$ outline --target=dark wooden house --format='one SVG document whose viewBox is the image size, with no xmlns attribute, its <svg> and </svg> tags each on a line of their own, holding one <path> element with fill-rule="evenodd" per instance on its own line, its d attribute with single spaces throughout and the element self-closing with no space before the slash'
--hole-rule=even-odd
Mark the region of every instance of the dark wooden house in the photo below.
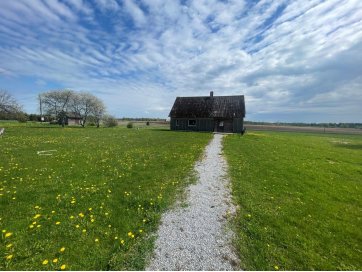
<svg viewBox="0 0 362 272">
<path fill-rule="evenodd" d="M 245 103 L 243 95 L 229 96 L 213 96 L 213 92 L 210 92 L 210 96 L 196 97 L 177 97 L 171 110 L 169 115 L 170 119 L 170 124 L 171 130 L 207 131 L 240 133 L 244 132 L 243 120 L 245 116 Z"/>
</svg>

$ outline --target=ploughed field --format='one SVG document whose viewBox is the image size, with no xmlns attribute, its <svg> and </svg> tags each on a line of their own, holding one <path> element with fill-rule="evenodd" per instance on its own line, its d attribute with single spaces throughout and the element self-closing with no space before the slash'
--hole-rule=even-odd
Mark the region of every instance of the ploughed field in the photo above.
<svg viewBox="0 0 362 272">
<path fill-rule="evenodd" d="M 186 184 L 195 161 L 200 157 L 212 134 L 175 132 L 154 128 L 135 129 L 119 128 L 88 128 L 30 127 L 9 125 L 0 140 L 0 231 L 0 270 L 109 270 L 144 269 L 145 257 L 152 252 L 153 241 L 152 234 L 158 225 L 161 213 L 170 205 Z"/>
<path fill-rule="evenodd" d="M 231 135 L 224 140 L 224 152 L 228 160 L 234 198 L 240 208 L 236 218 L 237 247 L 243 268 L 249 270 L 362 270 L 362 137 L 355 135 L 309 134 L 282 132 L 256 132 L 250 131 L 243 136 Z"/>
</svg>

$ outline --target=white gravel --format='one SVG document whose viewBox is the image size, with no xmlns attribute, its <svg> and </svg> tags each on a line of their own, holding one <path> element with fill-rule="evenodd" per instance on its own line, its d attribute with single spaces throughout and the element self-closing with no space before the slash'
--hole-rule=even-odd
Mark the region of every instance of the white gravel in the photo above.
<svg viewBox="0 0 362 272">
<path fill-rule="evenodd" d="M 231 241 L 233 234 L 231 230 L 227 227 L 227 218 L 235 212 L 235 208 L 231 202 L 230 190 L 228 185 L 227 172 L 227 164 L 221 153 L 221 142 L 224 135 L 218 134 L 214 134 L 214 138 L 206 148 L 202 161 L 196 163 L 195 168 L 198 174 L 198 179 L 197 184 L 189 186 L 187 193 L 186 207 L 177 207 L 167 212 L 162 216 L 161 223 L 157 234 L 158 236 L 154 253 L 149 265 L 145 270 L 237 270 L 238 259 L 231 245 Z"/>
</svg>

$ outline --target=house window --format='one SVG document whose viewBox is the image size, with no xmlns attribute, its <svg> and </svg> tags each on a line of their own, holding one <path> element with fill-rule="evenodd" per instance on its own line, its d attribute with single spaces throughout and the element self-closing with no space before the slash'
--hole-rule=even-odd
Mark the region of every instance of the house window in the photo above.
<svg viewBox="0 0 362 272">
<path fill-rule="evenodd" d="M 179 126 L 179 120 L 176 120 L 176 126 Z"/>
<path fill-rule="evenodd" d="M 192 119 L 188 120 L 188 126 L 196 126 L 196 120 L 195 119 Z"/>
<path fill-rule="evenodd" d="M 219 124 L 220 127 L 223 127 L 224 125 L 224 121 L 220 121 Z"/>
</svg>

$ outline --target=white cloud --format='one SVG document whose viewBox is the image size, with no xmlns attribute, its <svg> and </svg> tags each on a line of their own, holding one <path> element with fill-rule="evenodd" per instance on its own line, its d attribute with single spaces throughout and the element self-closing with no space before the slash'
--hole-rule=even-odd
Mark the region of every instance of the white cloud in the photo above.
<svg viewBox="0 0 362 272">
<path fill-rule="evenodd" d="M 136 26 L 140 27 L 144 25 L 147 21 L 145 16 L 142 10 L 137 4 L 132 1 L 134 0 L 124 0 L 124 6 L 126 10 L 131 16 Z"/>
<path fill-rule="evenodd" d="M 229 1 L 205 0 L 184 2 L 152 0 L 103 0 L 85 1 L 79 0 L 55 1 L 5 1 L 0 3 L 0 57 L 1 61 L 0 78 L 10 74 L 17 75 L 20 80 L 23 76 L 41 78 L 48 83 L 55 82 L 60 85 L 99 93 L 106 101 L 111 111 L 120 115 L 142 115 L 147 111 L 149 115 L 166 116 L 175 96 L 190 95 L 206 95 L 213 89 L 216 95 L 246 94 L 247 110 L 252 118 L 264 113 L 299 112 L 303 115 L 308 109 L 322 111 L 327 116 L 338 107 L 336 100 L 343 99 L 346 108 L 355 110 L 361 96 L 359 92 L 362 82 L 360 75 L 362 42 L 362 2 L 355 0 L 335 1 L 260 1 L 256 3 L 248 1 Z M 343 110 L 344 118 L 348 119 L 348 110 Z M 362 109 L 358 111 L 362 117 Z"/>
</svg>

